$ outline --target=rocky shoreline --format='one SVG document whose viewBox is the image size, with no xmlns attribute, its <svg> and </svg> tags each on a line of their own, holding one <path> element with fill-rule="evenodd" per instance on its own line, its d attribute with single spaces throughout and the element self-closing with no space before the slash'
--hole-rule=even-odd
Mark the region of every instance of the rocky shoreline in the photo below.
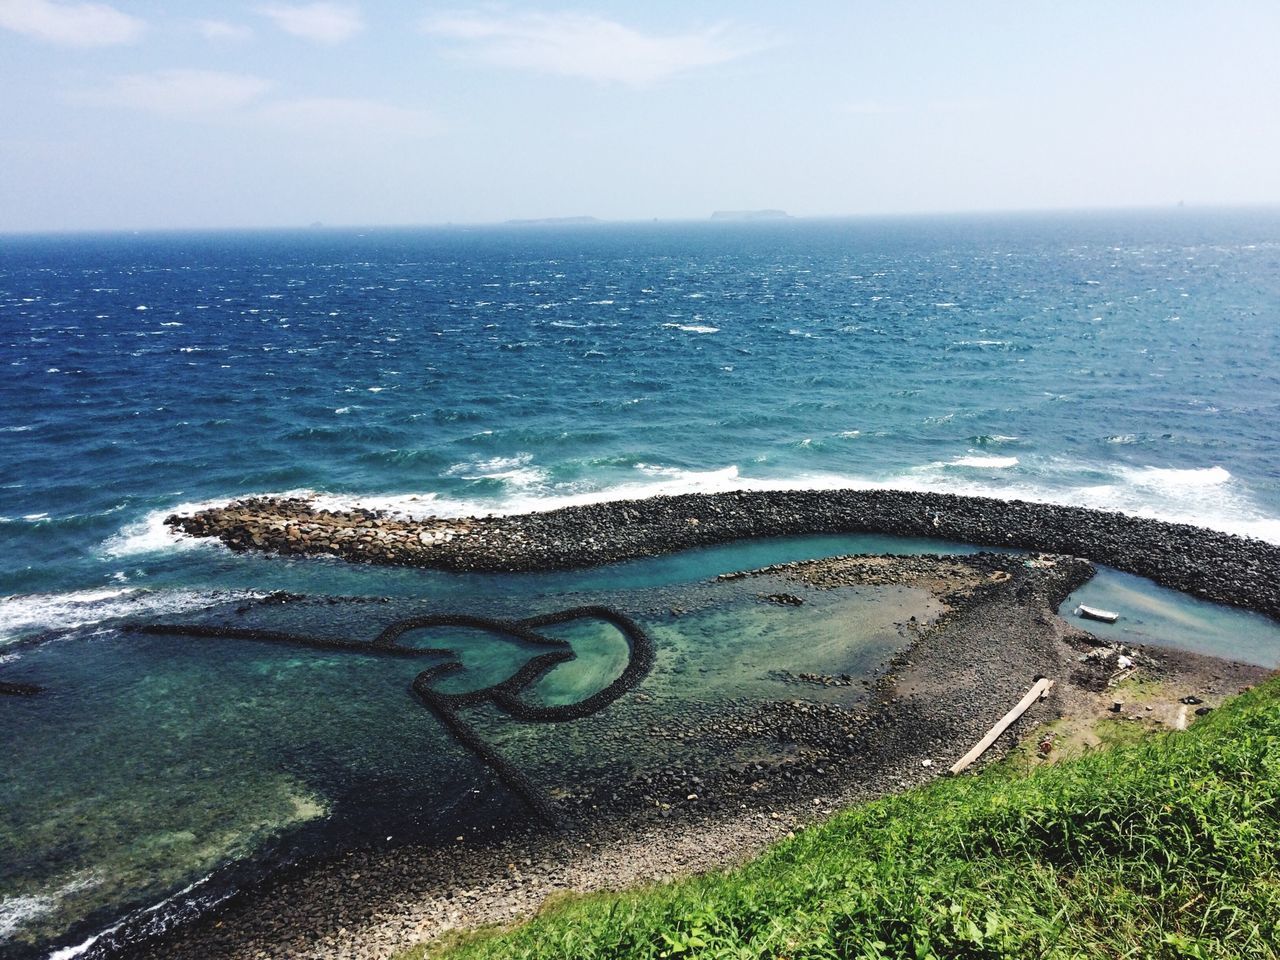
<svg viewBox="0 0 1280 960">
<path fill-rule="evenodd" d="M 780 699 L 689 724 L 692 715 L 668 718 L 655 703 L 649 735 L 659 739 L 709 738 L 726 757 L 750 742 L 783 744 L 785 751 L 772 760 L 735 762 L 718 771 L 672 768 L 634 783 L 585 784 L 566 809 L 573 814 L 560 832 L 520 831 L 499 840 L 460 839 L 456 845 L 360 851 L 308 865 L 128 955 L 160 958 L 228 957 L 379 958 L 452 929 L 512 921 L 528 914 L 556 891 L 606 889 L 730 865 L 844 806 L 928 781 L 971 745 L 1041 675 L 1060 679 L 1049 701 L 1033 708 L 987 757 L 1005 754 L 1029 728 L 1057 717 L 1102 709 L 1119 654 L 1053 614 L 1063 598 L 1092 575 L 1092 565 L 1074 557 L 983 554 L 963 557 L 838 557 L 777 566 L 730 576 L 756 579 L 772 592 L 784 586 L 799 617 L 823 592 L 853 585 L 913 584 L 944 604 L 947 611 L 929 624 L 910 624 L 911 644 L 882 669 L 863 708 L 849 709 L 813 700 Z M 1266 670 L 1168 651 L 1132 651 L 1150 674 L 1213 703 L 1267 674 Z M 789 689 L 828 688 L 827 677 L 796 678 Z M 627 696 L 646 705 L 644 686 Z"/>
<path fill-rule="evenodd" d="M 333 511 L 298 498 L 254 498 L 165 520 L 169 525 L 191 536 L 216 538 L 234 550 L 259 550 L 288 555 L 333 556 L 354 562 L 407 565 L 458 571 L 530 571 L 582 567 L 749 538 L 826 534 L 869 533 L 928 538 L 1080 556 L 1216 602 L 1246 607 L 1280 619 L 1280 546 L 1187 525 L 1063 505 L 891 490 L 766 491 L 695 494 L 583 505 L 521 515 L 455 519 L 415 519 L 360 509 Z"/>
</svg>

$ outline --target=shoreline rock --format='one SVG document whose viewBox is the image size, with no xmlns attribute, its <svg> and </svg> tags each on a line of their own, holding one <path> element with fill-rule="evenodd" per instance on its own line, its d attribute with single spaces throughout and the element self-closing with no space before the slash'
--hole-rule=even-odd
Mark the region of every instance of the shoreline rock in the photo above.
<svg viewBox="0 0 1280 960">
<path fill-rule="evenodd" d="M 1108 711 L 1111 656 L 1090 656 L 1100 642 L 1053 614 L 1059 604 L 1092 570 L 1081 556 L 1189 593 L 1280 618 L 1280 546 L 1196 527 L 1067 506 L 899 491 L 789 491 L 698 494 L 593 504 L 519 516 L 416 520 L 364 510 L 328 511 L 298 499 L 250 499 L 166 521 L 187 534 L 217 538 L 231 548 L 458 571 L 509 572 L 575 568 L 757 537 L 871 533 L 938 539 L 1056 554 L 955 557 L 829 558 L 725 576 L 778 578 L 798 584 L 794 595 L 851 584 L 912 584 L 929 590 L 952 610 L 931 624 L 904 624 L 914 641 L 870 682 L 868 708 L 849 711 L 821 703 L 782 699 L 752 706 L 740 717 L 711 717 L 709 729 L 788 742 L 792 753 L 775 762 L 749 764 L 726 779 L 674 768 L 641 784 L 588 784 L 566 803 L 589 815 L 572 828 L 553 834 L 525 831 L 447 846 L 352 851 L 305 865 L 150 943 L 134 943 L 127 955 L 141 957 L 381 957 L 449 930 L 520 919 L 557 891 L 608 889 L 730 865 L 841 807 L 926 782 L 945 768 L 951 747 L 968 747 L 1038 674 L 1060 679 L 1048 702 L 1033 708 L 983 760 L 998 758 L 1045 720 Z M 1191 691 L 1212 690 L 1215 702 L 1261 679 L 1269 670 L 1175 651 L 1149 648 L 1144 668 Z M 835 691 L 843 684 L 835 676 L 775 676 L 793 690 Z M 976 585 L 961 575 L 965 566 L 986 571 Z M 651 734 L 664 738 L 658 713 Z"/>
<path fill-rule="evenodd" d="M 652 707 L 650 736 L 683 741 L 688 736 L 705 737 L 725 757 L 752 743 L 776 742 L 782 749 L 721 770 L 682 767 L 677 748 L 670 768 L 633 782 L 584 783 L 563 803 L 576 814 L 558 833 L 518 830 L 495 838 L 391 850 L 358 850 L 306 864 L 262 888 L 247 891 L 213 914 L 130 951 L 129 956 L 180 959 L 215 955 L 229 957 L 374 958 L 455 929 L 518 920 L 558 891 L 607 889 L 729 866 L 845 806 L 926 782 L 980 737 L 1039 674 L 1061 679 L 1048 702 L 1036 706 L 984 757 L 984 763 L 1006 754 L 1029 730 L 1052 718 L 1111 705 L 1111 694 L 1092 689 L 1108 676 L 1110 660 L 1090 655 L 1100 643 L 1052 612 L 1094 569 L 1075 557 L 987 553 L 947 557 L 829 557 L 725 575 L 724 579 L 758 578 L 763 583 L 785 583 L 810 598 L 843 586 L 911 583 L 930 592 L 948 609 L 932 622 L 903 624 L 913 640 L 872 678 L 864 705 L 848 708 L 826 702 L 783 698 L 736 706 L 725 713 L 683 717 L 676 731 L 640 687 L 632 696 Z M 1265 670 L 1172 651 L 1150 651 L 1146 662 L 1155 675 L 1190 680 L 1198 691 L 1214 685 L 1214 700 L 1264 676 Z M 829 689 L 829 677 L 778 677 L 781 683 Z"/>
<path fill-rule="evenodd" d="M 216 538 L 233 550 L 256 550 L 287 555 L 334 556 L 352 562 L 414 566 L 452 571 L 514 572 L 577 568 L 753 538 L 866 533 L 939 539 L 972 544 L 1080 556 L 1197 596 L 1280 618 L 1280 546 L 1193 526 L 1057 504 L 890 490 L 752 491 L 685 495 L 579 505 L 546 512 L 494 517 L 409 519 L 365 509 L 331 511 L 300 498 L 250 498 L 185 516 L 173 515 L 165 523 L 191 536 Z"/>
</svg>

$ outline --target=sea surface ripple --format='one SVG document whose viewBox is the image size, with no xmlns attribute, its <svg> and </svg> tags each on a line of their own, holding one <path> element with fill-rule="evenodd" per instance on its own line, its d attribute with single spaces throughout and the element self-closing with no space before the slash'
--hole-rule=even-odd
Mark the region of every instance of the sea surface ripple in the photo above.
<svg viewBox="0 0 1280 960">
<path fill-rule="evenodd" d="M 178 541 L 159 521 L 170 510 L 247 494 L 308 491 L 422 514 L 515 511 L 618 496 L 755 487 L 892 486 L 1067 502 L 1175 519 L 1280 541 L 1280 490 L 1274 460 L 1279 407 L 1280 212 L 1258 210 L 713 224 L 15 237 L 0 241 L 0 596 L 136 586 L 158 576 L 170 586 L 209 582 L 228 558 Z"/>
</svg>

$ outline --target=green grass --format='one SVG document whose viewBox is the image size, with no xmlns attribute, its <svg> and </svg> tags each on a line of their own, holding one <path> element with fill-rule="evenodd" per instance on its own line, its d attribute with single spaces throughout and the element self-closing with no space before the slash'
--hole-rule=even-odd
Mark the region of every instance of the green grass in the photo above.
<svg viewBox="0 0 1280 960">
<path fill-rule="evenodd" d="M 405 958 L 579 960 L 598 958 L 700 958 L 792 960 L 843 958 L 1239 957 L 1254 960 L 1280 957 L 1280 683 L 1279 678 L 1232 701 L 1180 734 L 1164 734 L 1024 774 L 1004 765 L 853 808 L 772 848 L 738 869 L 629 892 L 559 899 L 528 923 L 509 930 L 486 931 L 412 950 Z"/>
</svg>

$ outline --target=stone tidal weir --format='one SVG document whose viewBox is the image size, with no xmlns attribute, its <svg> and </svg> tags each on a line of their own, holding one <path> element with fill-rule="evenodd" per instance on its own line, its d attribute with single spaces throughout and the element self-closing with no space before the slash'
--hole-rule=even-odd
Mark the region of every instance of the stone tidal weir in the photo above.
<svg viewBox="0 0 1280 960">
<path fill-rule="evenodd" d="M 788 491 L 692 495 L 586 505 L 517 516 L 418 519 L 361 509 L 331 511 L 305 499 L 253 498 L 167 520 L 176 529 L 244 551 L 361 562 L 359 597 L 324 589 L 339 564 L 281 564 L 309 592 L 222 599 L 184 613 L 105 625 L 86 643 L 74 627 L 6 662 L 1 707 L 14 734 L 8 832 L 0 831 L 0 903 L 42 905 L 3 946 L 23 960 L 100 935 L 93 955 L 166 958 L 355 955 L 371 941 L 380 955 L 452 926 L 510 921 L 565 886 L 589 889 L 726 865 L 845 805 L 930 780 L 968 749 L 1042 675 L 1057 684 L 992 750 L 998 756 L 1035 724 L 1108 710 L 1121 656 L 1161 684 L 1214 704 L 1270 672 L 1257 664 L 1099 639 L 1056 611 L 1105 564 L 1217 602 L 1280 616 L 1280 547 L 1194 527 L 1053 505 L 889 491 Z M 922 539 L 1001 547 L 996 552 L 914 555 Z M 862 533 L 919 538 L 897 555 L 847 552 L 887 549 Z M 715 561 L 640 558 L 717 545 Z M 503 572 L 569 571 L 635 558 L 611 571 L 504 577 Z M 740 542 L 809 535 L 825 539 L 772 544 Z M 447 577 L 391 567 L 487 574 Z"/>
</svg>

